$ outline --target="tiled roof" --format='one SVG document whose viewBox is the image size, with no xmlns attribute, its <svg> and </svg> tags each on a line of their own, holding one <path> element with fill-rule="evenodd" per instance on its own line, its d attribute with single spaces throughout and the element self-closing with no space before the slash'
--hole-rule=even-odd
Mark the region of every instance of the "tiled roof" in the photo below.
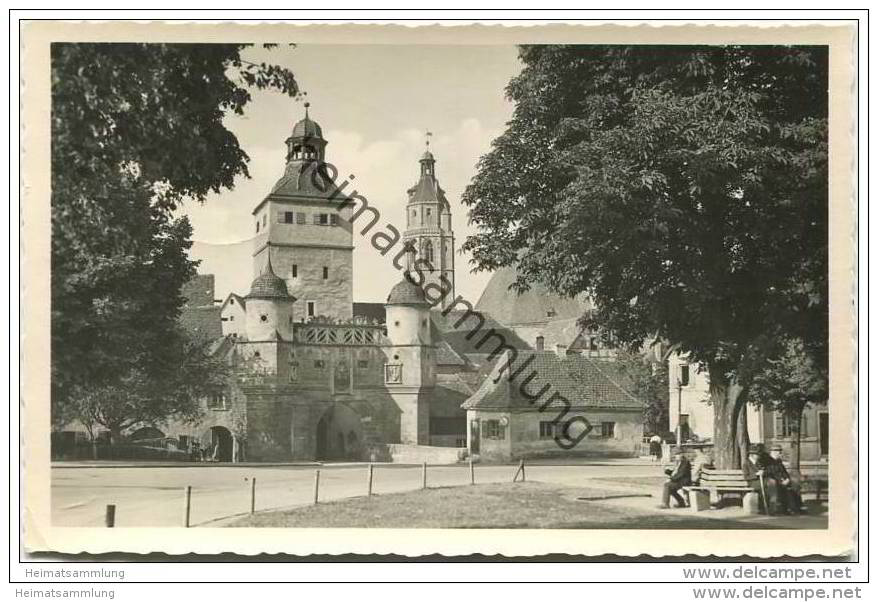
<svg viewBox="0 0 878 602">
<path fill-rule="evenodd" d="M 292 137 L 306 137 L 323 138 L 322 129 L 318 123 L 307 116 L 295 124 L 292 133 Z"/>
<path fill-rule="evenodd" d="M 536 410 L 554 394 L 559 394 L 568 400 L 574 408 L 619 409 L 641 409 L 645 403 L 630 392 L 630 383 L 615 363 L 611 361 L 595 361 L 577 354 L 570 354 L 562 358 L 553 352 L 520 352 L 510 371 L 506 369 L 507 360 L 503 357 L 497 361 L 490 375 L 483 382 L 478 391 L 463 404 L 464 409 L 505 409 Z M 525 382 L 524 391 L 534 396 L 547 386 L 545 393 L 536 403 L 520 392 Z M 511 382 L 509 376 L 522 368 Z M 561 408 L 563 404 L 556 401 L 551 406 Z M 528 381 L 530 374 L 535 375 Z"/>
<path fill-rule="evenodd" d="M 436 354 L 437 364 L 441 366 L 465 366 L 467 361 L 454 351 L 454 350 L 446 339 L 434 340 L 436 347 Z"/>
<path fill-rule="evenodd" d="M 488 314 L 501 323 L 511 326 L 546 322 L 552 320 L 579 318 L 590 308 L 588 302 L 577 298 L 566 298 L 550 293 L 544 285 L 534 282 L 528 291 L 520 294 L 509 288 L 517 279 L 517 271 L 513 268 L 502 268 L 493 274 L 476 304 L 475 308 L 484 314 Z"/>
<path fill-rule="evenodd" d="M 329 178 L 316 169 L 314 164 L 300 161 L 291 161 L 286 165 L 284 174 L 273 186 L 270 196 L 314 197 L 324 199 L 328 199 L 336 190 Z M 337 198 L 339 203 L 343 198 L 340 194 Z"/>
<path fill-rule="evenodd" d="M 250 291 L 247 298 L 264 299 L 275 299 L 294 300 L 289 294 L 285 281 L 274 273 L 271 265 L 270 256 L 267 264 L 262 273 L 253 280 Z"/>
<path fill-rule="evenodd" d="M 386 309 L 384 303 L 366 302 L 353 302 L 353 316 L 356 317 L 366 318 L 383 324 L 386 320 Z"/>
<path fill-rule="evenodd" d="M 189 307 L 210 306 L 214 305 L 215 278 L 213 274 L 197 274 L 181 287 L 181 295 L 184 299 L 184 305 Z"/>
<path fill-rule="evenodd" d="M 447 209 L 451 210 L 445 194 L 445 192 L 441 187 L 438 182 L 433 176 L 426 175 L 421 177 L 415 185 L 407 190 L 408 198 L 409 203 L 429 202 L 438 203 L 442 206 L 443 210 Z"/>
<path fill-rule="evenodd" d="M 219 306 L 203 306 L 201 307 L 184 307 L 181 311 L 179 319 L 181 325 L 193 340 L 198 341 L 208 341 L 222 336 L 221 309 Z"/>
<path fill-rule="evenodd" d="M 403 279 L 392 288 L 387 299 L 387 304 L 423 305 L 427 304 L 424 292 L 422 288 L 413 282 L 407 277 L 403 277 Z"/>
<path fill-rule="evenodd" d="M 484 324 L 480 327 L 478 318 L 476 313 L 466 316 L 466 310 L 453 310 L 446 316 L 438 311 L 431 312 L 432 336 L 434 342 L 445 341 L 456 356 L 472 361 L 492 352 L 499 342 L 495 337 L 486 340 L 484 344 L 479 345 L 480 340 L 492 329 L 501 336 L 507 344 L 517 349 L 530 349 L 529 345 L 518 336 L 515 332 L 499 323 L 490 316 L 483 316 Z M 463 319 L 462 323 L 456 323 Z M 470 338 L 466 337 L 471 334 Z"/>
</svg>

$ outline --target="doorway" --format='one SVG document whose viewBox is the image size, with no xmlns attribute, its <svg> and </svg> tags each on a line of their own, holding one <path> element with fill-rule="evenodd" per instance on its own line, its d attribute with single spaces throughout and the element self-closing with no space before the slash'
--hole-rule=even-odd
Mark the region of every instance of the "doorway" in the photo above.
<svg viewBox="0 0 878 602">
<path fill-rule="evenodd" d="M 231 433 L 227 428 L 220 426 L 215 426 L 210 429 L 211 438 L 209 452 L 209 458 L 215 461 L 224 462 L 231 462 L 233 454 L 233 438 Z"/>
<path fill-rule="evenodd" d="M 334 403 L 323 414 L 317 424 L 316 431 L 316 444 L 315 455 L 317 460 L 356 460 L 361 458 L 363 435 L 360 416 L 349 407 L 340 403 Z"/>
</svg>

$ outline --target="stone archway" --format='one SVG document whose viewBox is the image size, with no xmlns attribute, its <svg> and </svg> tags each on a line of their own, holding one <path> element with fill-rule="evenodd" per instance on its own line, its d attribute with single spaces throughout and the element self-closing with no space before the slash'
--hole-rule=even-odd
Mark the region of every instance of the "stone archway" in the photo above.
<svg viewBox="0 0 878 602">
<path fill-rule="evenodd" d="M 316 424 L 315 438 L 316 442 L 315 456 L 317 460 L 357 460 L 362 459 L 362 449 L 364 438 L 362 422 L 359 414 L 344 403 L 332 403 L 323 413 Z"/>
<path fill-rule="evenodd" d="M 206 459 L 210 461 L 227 462 L 233 462 L 234 437 L 227 427 L 219 426 L 213 426 L 207 431 L 202 439 L 206 453 Z"/>
</svg>

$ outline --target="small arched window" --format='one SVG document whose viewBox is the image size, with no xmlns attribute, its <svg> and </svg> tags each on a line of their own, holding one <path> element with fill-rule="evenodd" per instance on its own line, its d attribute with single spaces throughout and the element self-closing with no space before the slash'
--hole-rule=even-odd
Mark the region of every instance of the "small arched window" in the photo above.
<svg viewBox="0 0 878 602">
<path fill-rule="evenodd" d="M 424 257 L 426 261 L 432 264 L 434 260 L 434 254 L 432 242 L 428 240 L 424 243 L 423 251 Z"/>
</svg>

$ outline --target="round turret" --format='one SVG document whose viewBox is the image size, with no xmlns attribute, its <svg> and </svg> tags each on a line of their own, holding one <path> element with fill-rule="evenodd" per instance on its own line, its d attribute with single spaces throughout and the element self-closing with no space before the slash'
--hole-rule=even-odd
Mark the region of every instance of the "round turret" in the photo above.
<svg viewBox="0 0 878 602">
<path fill-rule="evenodd" d="M 423 289 L 412 281 L 408 274 L 392 288 L 387 298 L 386 309 L 388 337 L 394 345 L 429 345 L 431 340 L 430 333 L 430 306 L 427 301 Z"/>
<path fill-rule="evenodd" d="M 290 337 L 292 332 L 292 309 L 295 298 L 289 295 L 285 281 L 274 273 L 271 263 L 270 252 L 269 248 L 268 260 L 261 274 L 252 281 L 250 293 L 246 296 L 246 328 L 247 338 L 252 341 L 273 340 L 278 334 L 285 338 Z"/>
</svg>

